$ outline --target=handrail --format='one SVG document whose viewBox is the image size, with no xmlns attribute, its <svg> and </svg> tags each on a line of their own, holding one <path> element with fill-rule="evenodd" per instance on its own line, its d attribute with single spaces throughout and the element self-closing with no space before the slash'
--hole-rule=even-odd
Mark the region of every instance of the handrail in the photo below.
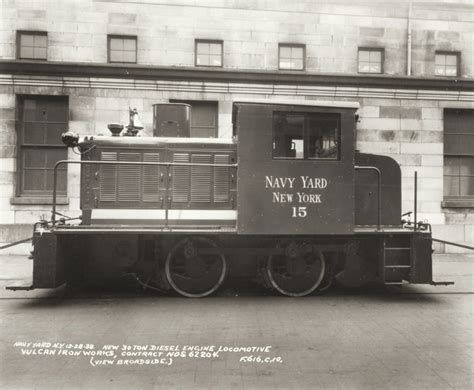
<svg viewBox="0 0 474 390">
<path fill-rule="evenodd" d="M 417 231 L 418 224 L 417 217 L 417 201 L 418 203 L 417 196 L 418 187 L 417 171 L 415 171 L 414 174 L 414 231 Z"/>
<path fill-rule="evenodd" d="M 54 166 L 53 175 L 53 195 L 52 216 L 51 220 L 53 227 L 56 223 L 56 219 L 57 179 L 57 173 L 59 165 L 67 164 L 90 165 L 113 165 L 117 166 L 122 165 L 153 166 L 166 166 L 166 174 L 169 178 L 169 170 L 171 166 L 195 166 L 220 167 L 237 168 L 239 164 L 222 164 L 200 163 L 154 162 L 121 161 L 93 161 L 71 160 L 58 160 Z M 168 202 L 165 202 L 165 227 L 168 227 Z M 165 190 L 168 191 L 168 186 Z"/>
<path fill-rule="evenodd" d="M 434 238 L 430 237 L 431 241 L 435 242 L 444 243 L 444 244 L 454 246 L 471 250 L 474 250 L 474 247 L 449 241 Z"/>
<path fill-rule="evenodd" d="M 379 168 L 372 166 L 359 166 L 355 165 L 354 168 L 357 170 L 370 170 L 375 171 L 378 175 L 378 185 L 377 189 L 378 195 L 377 205 L 378 209 L 377 214 L 377 230 L 381 230 L 381 172 Z"/>
</svg>

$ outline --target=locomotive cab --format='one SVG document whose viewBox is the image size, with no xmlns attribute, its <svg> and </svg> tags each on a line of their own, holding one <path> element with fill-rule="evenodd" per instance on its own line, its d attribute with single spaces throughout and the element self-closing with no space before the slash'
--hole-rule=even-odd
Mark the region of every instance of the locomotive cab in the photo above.
<svg viewBox="0 0 474 390">
<path fill-rule="evenodd" d="M 239 138 L 238 153 L 238 179 L 237 183 L 238 205 L 238 232 L 245 234 L 320 234 L 352 234 L 354 226 L 354 172 L 355 112 L 359 106 L 355 103 L 335 104 L 318 102 L 312 104 L 306 101 L 304 105 L 273 102 L 237 102 L 234 106 L 236 122 L 233 126 Z"/>
</svg>

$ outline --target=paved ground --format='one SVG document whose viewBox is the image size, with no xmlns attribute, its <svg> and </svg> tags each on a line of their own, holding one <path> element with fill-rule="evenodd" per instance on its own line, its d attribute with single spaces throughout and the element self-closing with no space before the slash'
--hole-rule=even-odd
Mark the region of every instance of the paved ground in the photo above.
<svg viewBox="0 0 474 390">
<path fill-rule="evenodd" d="M 269 294 L 257 289 L 227 288 L 217 296 L 199 300 L 157 295 L 125 286 L 76 290 L 63 288 L 56 291 L 8 292 L 0 289 L 0 384 L 2 388 L 81 388 L 85 389 L 114 388 L 177 388 L 192 389 L 263 388 L 300 389 L 335 388 L 472 389 L 473 337 L 473 256 L 437 255 L 434 262 L 437 279 L 455 279 L 456 285 L 447 287 L 411 286 L 402 290 L 332 291 L 320 296 L 292 299 Z M 22 256 L 0 257 L 0 284 L 6 285 L 17 279 L 30 276 L 31 263 Z M 202 349 L 197 355 L 189 347 Z"/>
</svg>

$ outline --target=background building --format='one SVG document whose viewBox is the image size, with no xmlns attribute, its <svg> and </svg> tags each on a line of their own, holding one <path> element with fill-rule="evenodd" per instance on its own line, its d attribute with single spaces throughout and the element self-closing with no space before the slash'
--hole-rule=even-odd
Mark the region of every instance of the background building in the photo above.
<svg viewBox="0 0 474 390">
<path fill-rule="evenodd" d="M 128 107 L 138 108 L 147 135 L 152 134 L 152 104 L 173 101 L 187 101 L 193 106 L 192 137 L 232 137 L 232 101 L 242 99 L 293 99 L 358 101 L 361 105 L 356 144 L 361 151 L 390 155 L 401 164 L 403 179 L 403 212 L 413 210 L 413 175 L 419 173 L 419 217 L 432 223 L 435 237 L 473 244 L 474 240 L 474 6 L 471 0 L 419 1 L 363 1 L 335 0 L 324 2 L 312 0 L 217 0 L 213 1 L 173 0 L 72 0 L 26 1 L 3 0 L 0 27 L 0 190 L 0 243 L 27 237 L 31 232 L 31 224 L 50 212 L 53 163 L 60 158 L 81 158 L 62 146 L 59 135 L 67 129 L 83 134 L 108 134 L 107 122 L 128 123 Z M 61 208 L 65 214 L 76 215 L 79 209 L 79 171 L 71 166 L 60 174 Z"/>
</svg>

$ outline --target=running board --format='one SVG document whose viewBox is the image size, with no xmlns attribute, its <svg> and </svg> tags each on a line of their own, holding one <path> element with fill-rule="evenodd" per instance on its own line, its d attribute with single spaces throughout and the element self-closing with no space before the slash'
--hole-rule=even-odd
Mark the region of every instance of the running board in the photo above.
<svg viewBox="0 0 474 390">
<path fill-rule="evenodd" d="M 8 286 L 5 287 L 6 290 L 15 291 L 29 291 L 34 289 L 32 282 L 18 281 L 18 282 L 12 285 Z"/>
<path fill-rule="evenodd" d="M 434 286 L 443 285 L 447 286 L 448 285 L 453 285 L 456 283 L 453 281 L 431 281 L 431 283 L 430 284 Z"/>
<path fill-rule="evenodd" d="M 411 282 L 404 280 L 400 280 L 402 281 L 388 281 L 384 282 L 384 285 L 400 285 L 398 286 L 405 285 L 409 285 L 410 283 Z"/>
</svg>

